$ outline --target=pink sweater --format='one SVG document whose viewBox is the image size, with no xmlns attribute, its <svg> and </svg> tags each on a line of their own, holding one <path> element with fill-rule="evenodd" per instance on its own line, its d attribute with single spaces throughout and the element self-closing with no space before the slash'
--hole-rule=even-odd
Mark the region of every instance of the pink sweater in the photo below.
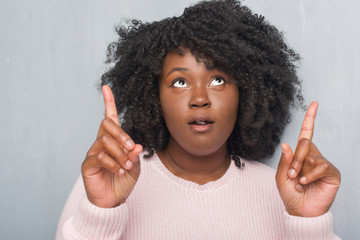
<svg viewBox="0 0 360 240">
<path fill-rule="evenodd" d="M 133 191 L 125 203 L 116 208 L 106 209 L 96 207 L 88 201 L 86 195 L 81 177 L 77 181 L 67 201 L 59 222 L 56 239 L 158 239 L 175 239 L 265 239 L 339 239 L 333 232 L 332 217 L 330 212 L 315 218 L 305 218 L 290 216 L 285 210 L 275 184 L 275 170 L 259 162 L 242 160 L 246 165 L 241 169 L 237 168 L 233 161 L 225 174 L 218 180 L 201 185 L 180 178 L 172 174 L 162 163 L 156 154 L 150 159 L 141 158 L 141 173 L 138 181 Z"/>
</svg>

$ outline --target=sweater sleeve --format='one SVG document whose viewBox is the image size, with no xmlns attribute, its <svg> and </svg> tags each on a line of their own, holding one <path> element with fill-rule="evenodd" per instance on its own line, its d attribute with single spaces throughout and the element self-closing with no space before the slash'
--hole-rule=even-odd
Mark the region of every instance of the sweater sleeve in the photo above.
<svg viewBox="0 0 360 240">
<path fill-rule="evenodd" d="M 78 240 L 91 239 L 119 239 L 124 231 L 128 217 L 128 211 L 126 203 L 114 208 L 107 209 L 98 207 L 89 202 L 86 195 L 81 176 L 80 175 L 68 198 L 59 221 L 56 236 L 56 240 L 61 240 L 74 239 Z"/>
<path fill-rule="evenodd" d="M 333 227 L 333 219 L 332 215 L 330 211 L 323 215 L 316 217 L 311 218 L 291 216 L 285 210 L 285 222 L 286 240 L 293 240 L 298 239 L 307 240 L 311 240 L 315 239 L 320 240 L 336 240 L 340 238 L 334 234 Z"/>
</svg>

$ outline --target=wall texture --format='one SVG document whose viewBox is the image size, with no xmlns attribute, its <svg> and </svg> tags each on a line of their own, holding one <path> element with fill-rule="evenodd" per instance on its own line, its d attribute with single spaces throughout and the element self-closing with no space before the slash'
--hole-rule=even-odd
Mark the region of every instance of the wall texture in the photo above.
<svg viewBox="0 0 360 240">
<path fill-rule="evenodd" d="M 95 85 L 105 68 L 104 64 L 106 45 L 115 39 L 113 27 L 125 18 L 139 18 L 145 21 L 158 20 L 168 16 L 179 15 L 184 8 L 197 1 L 157 0 L 108 0 L 104 1 L 88 0 L 63 1 L 47 0 L 18 0 L 10 1 L 0 0 L 0 107 L 1 111 L 0 126 L 1 165 L 0 172 L 0 239 L 54 239 L 58 219 L 71 188 L 80 171 L 80 166 L 87 151 L 93 142 L 104 112 L 101 94 L 96 89 Z M 316 99 L 320 104 L 316 125 L 314 141 L 322 152 L 342 172 L 342 185 L 332 208 L 337 234 L 344 239 L 360 239 L 360 163 L 356 152 L 359 148 L 360 126 L 360 39 L 360 3 L 356 0 L 337 1 L 333 0 L 306 1 L 268 0 L 244 0 L 245 4 L 283 31 L 287 40 L 303 57 L 298 73 L 303 81 L 304 94 L 307 104 Z M 296 112 L 284 136 L 283 141 L 295 146 L 304 112 Z M 275 168 L 279 158 L 280 150 L 267 163 Z"/>
</svg>

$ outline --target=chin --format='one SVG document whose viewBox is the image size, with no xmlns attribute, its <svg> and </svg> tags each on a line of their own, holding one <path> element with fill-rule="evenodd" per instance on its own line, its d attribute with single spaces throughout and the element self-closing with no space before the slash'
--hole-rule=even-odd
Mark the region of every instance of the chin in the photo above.
<svg viewBox="0 0 360 240">
<path fill-rule="evenodd" d="M 226 143 L 218 144 L 212 144 L 204 143 L 202 144 L 198 142 L 196 144 L 192 144 L 187 146 L 181 146 L 184 150 L 193 155 L 202 157 L 210 155 L 218 151 L 222 148 L 225 147 L 226 150 Z"/>
</svg>

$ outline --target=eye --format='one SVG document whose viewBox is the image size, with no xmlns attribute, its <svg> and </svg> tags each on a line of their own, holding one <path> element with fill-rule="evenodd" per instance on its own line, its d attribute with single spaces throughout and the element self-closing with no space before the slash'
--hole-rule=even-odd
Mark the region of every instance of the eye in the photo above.
<svg viewBox="0 0 360 240">
<path fill-rule="evenodd" d="M 225 84 L 225 79 L 223 77 L 219 76 L 214 76 L 216 77 L 213 77 L 210 83 L 210 86 L 219 86 Z"/>
<path fill-rule="evenodd" d="M 189 86 L 188 85 L 184 79 L 177 79 L 173 81 L 171 85 L 173 87 L 181 88 L 185 88 Z"/>
</svg>

